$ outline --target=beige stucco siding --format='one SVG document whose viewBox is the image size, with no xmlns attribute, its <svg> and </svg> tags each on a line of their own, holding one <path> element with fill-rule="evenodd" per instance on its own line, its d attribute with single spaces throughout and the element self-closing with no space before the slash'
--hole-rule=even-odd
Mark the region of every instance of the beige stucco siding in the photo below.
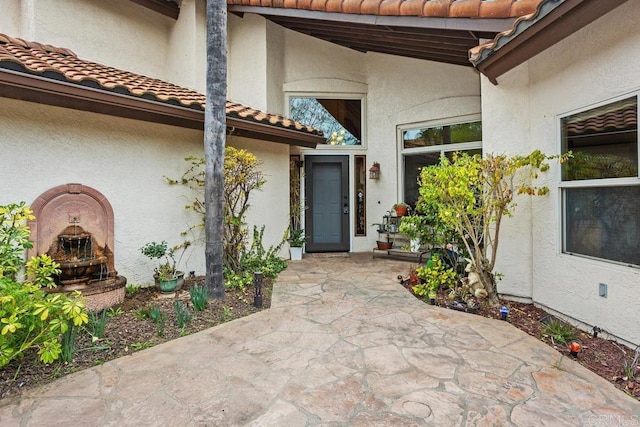
<svg viewBox="0 0 640 427">
<path fill-rule="evenodd" d="M 0 146 L 2 150 L 2 179 L 0 183 L 0 204 L 22 201 L 31 203 L 42 193 L 53 187 L 68 183 L 79 183 L 92 187 L 105 195 L 113 207 L 115 218 L 115 265 L 119 273 L 127 277 L 130 283 L 147 283 L 151 281 L 152 263 L 140 254 L 139 248 L 148 242 L 165 240 L 172 244 L 181 243 L 180 233 L 191 225 L 199 223 L 200 218 L 184 209 L 192 194 L 185 187 L 168 185 L 164 176 L 179 178 L 188 165 L 183 159 L 190 155 L 203 155 L 203 132 L 143 122 L 7 99 L 2 99 L 0 106 Z M 248 218 L 251 225 L 266 225 L 265 245 L 273 245 L 279 242 L 287 225 L 288 199 L 288 146 L 245 139 L 228 142 L 233 145 L 250 150 L 261 159 L 268 181 L 262 191 L 256 192 Z M 199 275 L 204 273 L 204 247 L 200 242 L 187 252 L 180 267 L 186 271 L 195 270 Z M 200 232 L 187 237 L 196 241 L 203 236 Z"/>
<path fill-rule="evenodd" d="M 637 54 L 640 50 L 640 32 L 637 27 L 640 5 L 636 2 L 628 2 L 617 9 L 498 79 L 500 85 L 494 86 L 484 80 L 482 87 L 485 148 L 495 151 L 520 152 L 538 148 L 549 154 L 558 154 L 560 149 L 558 116 L 637 91 L 640 87 L 640 60 Z M 531 296 L 536 302 L 590 325 L 596 325 L 632 343 L 640 343 L 640 325 L 637 308 L 640 304 L 640 271 L 636 268 L 622 266 L 607 262 L 561 254 L 561 204 L 559 167 L 555 167 L 540 181 L 551 188 L 550 195 L 532 199 L 531 219 L 522 208 L 508 225 L 509 232 L 503 234 L 499 270 L 506 275 L 499 289 L 503 292 Z M 527 257 L 520 232 L 528 228 L 531 220 L 531 237 L 523 236 L 531 245 L 531 258 Z M 522 284 L 529 265 L 532 265 L 530 295 L 526 295 L 527 286 Z M 598 283 L 608 283 L 608 298 L 598 297 Z"/>
</svg>

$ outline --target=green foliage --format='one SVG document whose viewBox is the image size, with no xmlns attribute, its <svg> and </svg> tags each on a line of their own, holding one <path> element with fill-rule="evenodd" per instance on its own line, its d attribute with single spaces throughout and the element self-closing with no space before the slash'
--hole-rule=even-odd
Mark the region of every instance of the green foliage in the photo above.
<svg viewBox="0 0 640 427">
<path fill-rule="evenodd" d="M 76 334 L 77 330 L 73 323 L 70 323 L 68 329 L 62 335 L 61 343 L 62 343 L 61 349 L 61 353 L 60 357 L 62 361 L 67 363 L 71 362 L 76 351 Z"/>
<path fill-rule="evenodd" d="M 150 309 L 148 313 L 150 318 L 156 326 L 156 332 L 159 337 L 163 336 L 165 326 L 166 318 L 164 314 L 158 306 L 155 306 Z"/>
<path fill-rule="evenodd" d="M 120 315 L 124 314 L 124 311 L 119 307 L 112 307 L 110 308 L 109 308 L 107 313 L 108 317 L 112 318 Z"/>
<path fill-rule="evenodd" d="M 190 299 L 193 305 L 195 311 L 202 311 L 206 308 L 208 299 L 208 292 L 206 286 L 193 285 L 189 291 L 190 295 Z"/>
<path fill-rule="evenodd" d="M 260 189 L 266 182 L 261 169 L 262 163 L 256 156 L 245 150 L 227 146 L 225 150 L 224 171 L 224 233 L 223 240 L 224 266 L 235 271 L 241 271 L 240 262 L 241 254 L 246 245 L 247 236 L 246 219 L 246 214 L 250 206 L 249 199 L 252 191 Z M 204 227 L 205 206 L 200 193 L 204 187 L 204 158 L 192 156 L 185 159 L 190 165 L 186 172 L 177 180 L 166 178 L 170 184 L 181 184 L 198 191 L 199 194 L 186 208 L 202 215 L 202 222 L 185 231 L 183 235 L 196 228 Z"/>
<path fill-rule="evenodd" d="M 140 285 L 131 284 L 127 284 L 125 288 L 126 293 L 132 295 L 140 291 L 141 287 Z"/>
<path fill-rule="evenodd" d="M 233 308 L 225 305 L 221 308 L 223 309 L 222 318 L 223 316 L 223 321 L 226 322 L 233 319 Z"/>
<path fill-rule="evenodd" d="M 187 305 L 178 300 L 176 300 L 174 304 L 174 308 L 176 315 L 176 320 L 178 325 L 183 332 L 192 319 L 192 315 L 190 310 Z"/>
<path fill-rule="evenodd" d="M 455 231 L 466 250 L 473 258 L 473 265 L 489 295 L 490 302 L 497 302 L 497 294 L 493 270 L 496 262 L 500 228 L 503 217 L 511 217 L 516 206 L 514 198 L 517 194 L 536 195 L 546 195 L 549 188 L 533 186 L 532 182 L 539 174 L 549 169 L 548 160 L 559 156 L 548 156 L 537 150 L 526 156 L 487 155 L 483 158 L 477 155 L 455 154 L 452 161 L 443 156 L 439 165 L 422 168 L 421 174 L 420 198 L 417 208 L 422 211 L 434 210 L 444 228 Z M 569 154 L 559 158 L 565 161 Z"/>
<path fill-rule="evenodd" d="M 240 271 L 252 275 L 254 272 L 261 271 L 266 278 L 273 278 L 286 268 L 287 264 L 278 255 L 284 243 L 282 242 L 276 246 L 271 246 L 267 249 L 264 248 L 263 241 L 263 236 L 265 228 L 263 225 L 259 230 L 254 225 L 252 243 L 248 250 L 242 249 L 240 259 Z"/>
<path fill-rule="evenodd" d="M 89 321 L 78 291 L 68 297 L 64 295 L 45 292 L 42 287 L 55 287 L 51 274 L 59 274 L 58 265 L 47 256 L 35 257 L 24 263 L 24 253 L 31 245 L 26 221 L 33 218 L 31 210 L 22 202 L 0 207 L 0 367 L 5 366 L 14 359 L 22 357 L 27 350 L 33 348 L 37 349 L 40 360 L 45 363 L 50 363 L 59 358 L 62 351 L 60 337 L 69 329 L 69 325 L 81 326 Z M 17 273 L 24 269 L 26 279 L 22 282 L 17 279 Z"/>
<path fill-rule="evenodd" d="M 147 307 L 143 307 L 145 308 L 141 308 L 134 311 L 134 315 L 137 319 L 142 320 L 150 318 L 150 309 Z"/>
<path fill-rule="evenodd" d="M 107 318 L 107 311 L 108 310 L 104 309 L 99 313 L 90 312 L 89 316 L 89 320 L 87 328 L 92 336 L 96 338 L 103 338 L 104 336 Z"/>
<path fill-rule="evenodd" d="M 574 328 L 564 322 L 557 320 L 551 320 L 545 327 L 542 333 L 544 337 L 545 336 L 552 338 L 556 343 L 564 344 L 573 339 L 575 339 L 576 336 Z"/>
<path fill-rule="evenodd" d="M 237 273 L 225 268 L 224 270 L 225 284 L 225 289 L 235 290 L 239 290 L 243 292 L 253 283 L 253 274 L 247 271 L 242 273 Z"/>
<path fill-rule="evenodd" d="M 143 341 L 145 342 L 135 342 L 131 344 L 132 349 L 137 351 L 153 347 L 154 344 L 152 342 L 148 341 Z"/>
<path fill-rule="evenodd" d="M 287 239 L 291 247 L 302 247 L 307 240 L 307 237 L 305 237 L 304 230 L 300 229 L 289 228 L 289 235 Z"/>
<path fill-rule="evenodd" d="M 26 206 L 25 202 L 0 206 L 0 277 L 7 277 L 14 278 L 24 265 L 23 255 L 26 249 L 32 248 L 32 244 L 29 239 L 30 231 L 27 225 L 27 221 L 35 219 L 30 208 Z"/>
<path fill-rule="evenodd" d="M 412 289 L 415 295 L 427 297 L 430 291 L 436 291 L 439 289 L 447 289 L 455 286 L 457 279 L 455 271 L 446 266 L 438 255 L 434 255 L 428 262 L 426 266 L 417 268 L 416 271 L 417 276 L 424 282 L 412 287 Z"/>
</svg>

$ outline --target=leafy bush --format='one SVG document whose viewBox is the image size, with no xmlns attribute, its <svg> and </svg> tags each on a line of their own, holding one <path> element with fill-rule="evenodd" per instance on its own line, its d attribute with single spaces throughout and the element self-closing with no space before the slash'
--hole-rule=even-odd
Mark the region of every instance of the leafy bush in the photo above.
<svg viewBox="0 0 640 427">
<path fill-rule="evenodd" d="M 554 341 L 563 344 L 575 338 L 576 336 L 575 331 L 573 327 L 559 320 L 551 320 L 545 327 L 542 333 L 545 336 L 551 337 Z"/>
<path fill-rule="evenodd" d="M 442 261 L 440 256 L 434 255 L 428 262 L 426 266 L 417 268 L 416 271 L 417 276 L 425 282 L 414 286 L 412 289 L 415 294 L 419 296 L 427 296 L 430 291 L 436 291 L 439 289 L 454 287 L 456 283 L 456 274 L 454 270 L 446 267 Z"/>
<path fill-rule="evenodd" d="M 59 274 L 58 266 L 48 255 L 40 255 L 24 263 L 24 252 L 32 246 L 28 239 L 30 233 L 25 221 L 34 218 L 29 207 L 22 203 L 0 206 L 0 367 L 23 355 L 30 348 L 38 349 L 39 359 L 45 363 L 50 363 L 59 358 L 62 351 L 60 337 L 69 329 L 69 325 L 81 326 L 88 322 L 88 315 L 77 291 L 69 297 L 44 291 L 42 287 L 55 288 L 52 275 Z M 17 274 L 24 269 L 25 273 L 24 281 L 17 280 Z"/>
<path fill-rule="evenodd" d="M 263 236 L 265 228 L 263 225 L 259 230 L 254 225 L 252 244 L 248 250 L 242 249 L 240 257 L 240 271 L 252 274 L 258 271 L 262 272 L 264 277 L 273 278 L 286 268 L 287 264 L 278 255 L 284 243 L 284 239 L 278 246 L 271 246 L 267 249 L 264 248 L 263 241 Z"/>
</svg>

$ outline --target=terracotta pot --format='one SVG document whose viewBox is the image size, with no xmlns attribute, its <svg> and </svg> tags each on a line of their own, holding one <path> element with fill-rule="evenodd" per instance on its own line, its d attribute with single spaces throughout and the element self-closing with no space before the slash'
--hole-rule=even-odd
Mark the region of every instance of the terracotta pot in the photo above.
<svg viewBox="0 0 640 427">
<path fill-rule="evenodd" d="M 408 212 L 408 207 L 404 206 L 398 206 L 393 209 L 395 210 L 398 217 L 406 216 Z"/>
<path fill-rule="evenodd" d="M 377 248 L 381 250 L 387 250 L 392 248 L 393 244 L 393 242 L 389 242 L 377 241 Z"/>
</svg>

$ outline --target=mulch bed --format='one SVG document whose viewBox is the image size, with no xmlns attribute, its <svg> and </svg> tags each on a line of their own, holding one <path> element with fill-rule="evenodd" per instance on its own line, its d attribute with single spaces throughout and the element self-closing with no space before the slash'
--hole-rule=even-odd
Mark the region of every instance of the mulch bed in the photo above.
<svg viewBox="0 0 640 427">
<path fill-rule="evenodd" d="M 629 395 L 640 400 L 640 369 L 636 368 L 634 378 L 626 376 L 624 369 L 626 359 L 629 364 L 634 356 L 634 350 L 608 339 L 606 334 L 602 332 L 596 337 L 573 327 L 576 338 L 574 341 L 581 345 L 581 351 L 575 360 L 593 372 L 610 382 Z M 570 357 L 570 342 L 563 344 L 556 342 L 549 336 L 544 334 L 546 325 L 540 322 L 550 315 L 542 309 L 531 304 L 522 303 L 505 300 L 500 300 L 500 306 L 505 305 L 510 309 L 506 320 L 519 329 L 551 346 L 562 354 Z M 500 319 L 499 309 L 482 303 L 474 314 L 495 319 Z M 436 299 L 436 306 L 447 307 L 450 302 L 445 291 L 440 291 Z M 404 283 L 405 288 L 413 293 L 410 284 Z M 422 300 L 422 297 L 415 297 Z"/>
<path fill-rule="evenodd" d="M 127 293 L 124 302 L 110 310 L 112 316 L 107 319 L 104 338 L 93 342 L 90 333 L 81 329 L 76 336 L 77 350 L 72 361 L 68 363 L 57 361 L 49 365 L 39 362 L 35 351 L 28 352 L 22 360 L 16 360 L 0 369 L 0 398 L 19 396 L 23 391 L 52 381 L 65 375 L 103 363 L 180 337 L 181 331 L 177 323 L 174 306 L 176 299 L 191 306 L 189 292 L 190 287 L 197 283 L 204 284 L 204 277 L 198 277 L 191 279 L 186 279 L 182 289 L 173 296 L 162 295 L 154 288 L 143 288 L 134 293 Z M 227 289 L 225 299 L 209 301 L 206 309 L 194 315 L 183 334 L 192 334 L 222 323 L 254 313 L 271 306 L 272 283 L 266 278 L 263 285 L 263 308 L 254 307 L 254 291 L 252 287 L 244 291 Z M 136 311 L 158 305 L 166 318 L 163 336 L 158 336 L 155 324 L 148 318 L 139 319 L 136 315 Z"/>
</svg>

